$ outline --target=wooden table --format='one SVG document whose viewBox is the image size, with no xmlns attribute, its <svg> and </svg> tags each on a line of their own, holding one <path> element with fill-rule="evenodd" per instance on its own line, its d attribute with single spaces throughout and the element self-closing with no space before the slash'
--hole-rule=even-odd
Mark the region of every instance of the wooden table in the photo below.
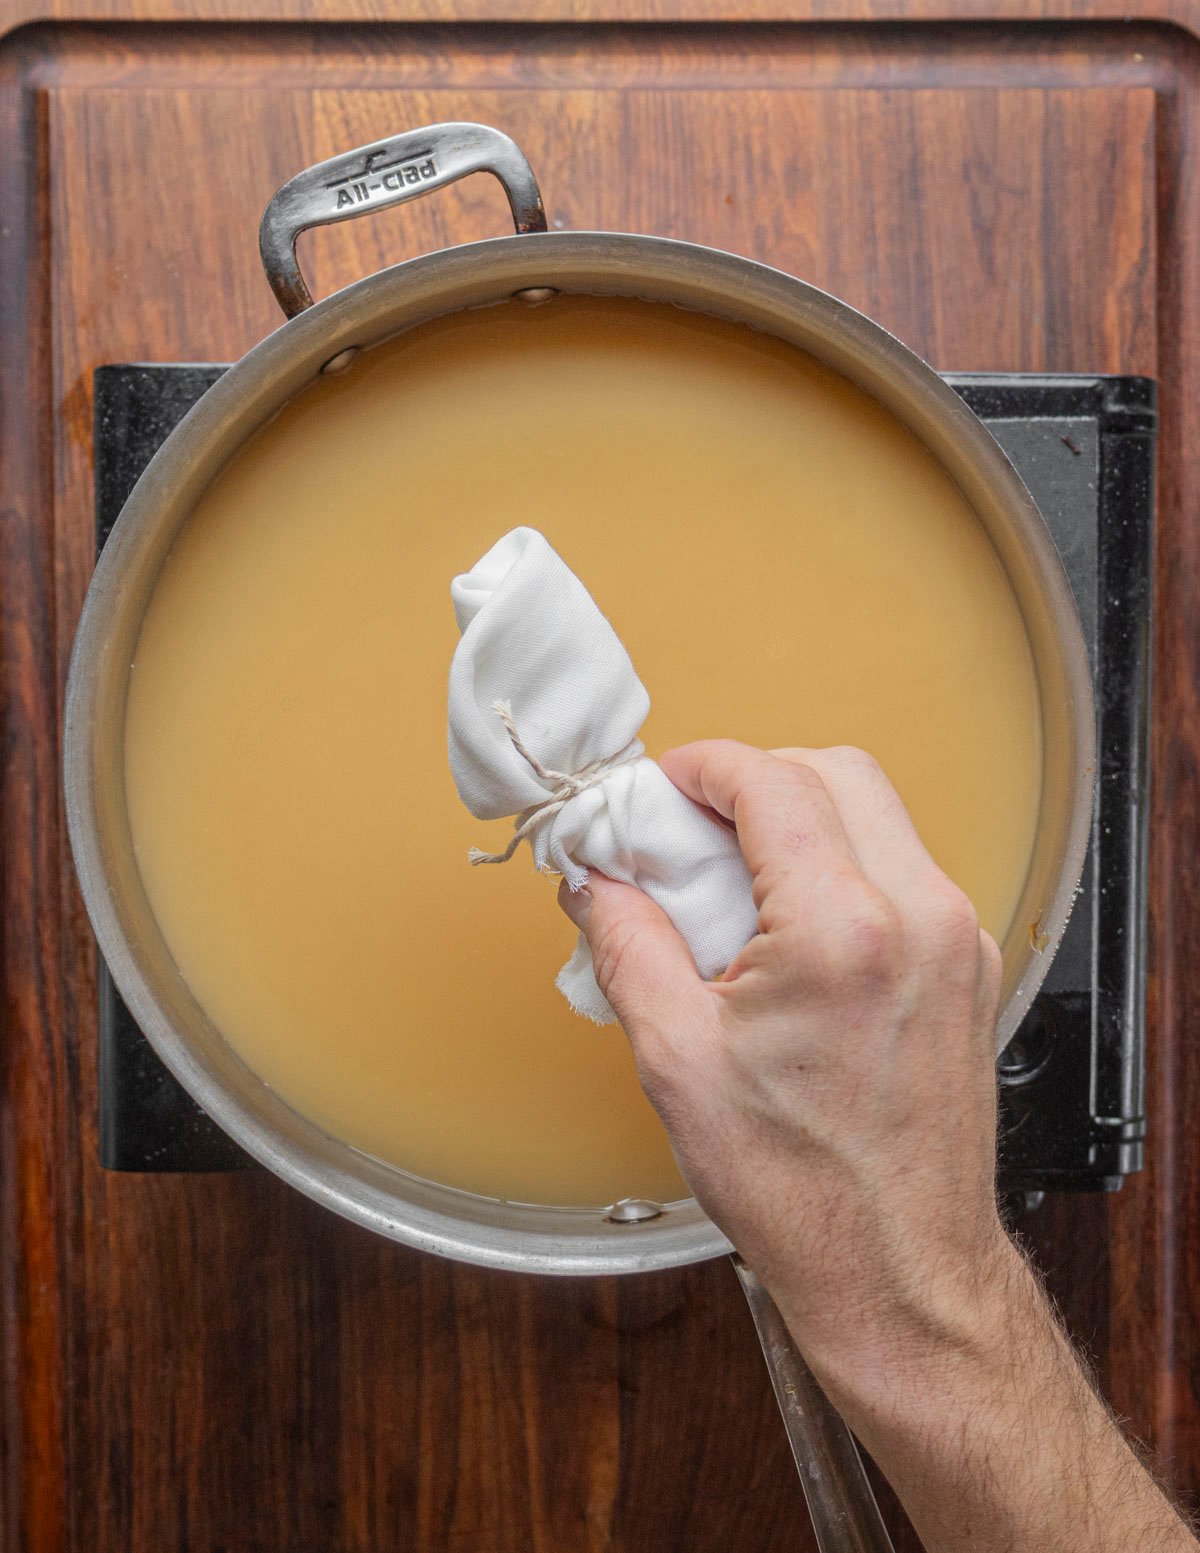
<svg viewBox="0 0 1200 1553">
<path fill-rule="evenodd" d="M 1050 1201 L 1029 1227 L 1051 1285 L 1117 1409 L 1157 1446 L 1184 1491 L 1200 1486 L 1200 1048 L 1190 1025 L 1200 1001 L 1200 306 L 1200 3 L 1187 0 L 516 0 L 9 0 L 0 15 L 0 461 L 4 1037 L 0 1153 L 0 1286 L 3 1302 L 3 1547 L 14 1553 L 383 1553 L 529 1553 L 758 1553 L 806 1547 L 803 1510 L 752 1334 L 726 1265 L 618 1283 L 539 1282 L 435 1263 L 342 1224 L 262 1173 L 206 1178 L 112 1176 L 96 1165 L 95 955 L 69 863 L 56 773 L 66 659 L 92 560 L 90 372 L 106 360 L 233 359 L 279 322 L 256 258 L 256 220 L 273 187 L 309 161 L 407 125 L 462 116 L 500 124 L 529 152 L 556 223 L 663 233 L 744 251 L 826 286 L 883 321 L 941 368 L 1151 373 L 1163 385 L 1152 880 L 1150 1135 L 1147 1171 L 1116 1197 Z M 321 293 L 405 254 L 505 229 L 504 204 L 491 180 L 471 180 L 436 199 L 304 239 L 306 268 Z"/>
</svg>

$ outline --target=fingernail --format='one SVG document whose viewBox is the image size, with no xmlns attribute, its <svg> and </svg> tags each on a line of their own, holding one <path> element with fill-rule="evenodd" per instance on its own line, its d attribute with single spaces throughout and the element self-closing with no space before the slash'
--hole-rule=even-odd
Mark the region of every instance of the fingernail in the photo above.
<svg viewBox="0 0 1200 1553">
<path fill-rule="evenodd" d="M 592 904 L 592 894 L 586 885 L 572 891 L 565 880 L 559 885 L 558 900 L 564 912 L 581 931 L 585 928 Z"/>
</svg>

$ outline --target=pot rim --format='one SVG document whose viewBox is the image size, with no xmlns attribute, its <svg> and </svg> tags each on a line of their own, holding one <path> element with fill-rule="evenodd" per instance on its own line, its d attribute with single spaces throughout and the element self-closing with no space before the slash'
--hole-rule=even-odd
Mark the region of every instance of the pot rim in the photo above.
<svg viewBox="0 0 1200 1553">
<path fill-rule="evenodd" d="M 690 292 L 681 305 L 780 334 L 771 317 L 813 334 L 815 344 L 780 336 L 841 370 L 911 428 L 943 466 L 952 451 L 1015 526 L 1033 566 L 1061 651 L 1075 787 L 1054 887 L 1037 919 L 1043 943 L 1005 999 L 997 1035 L 1005 1045 L 1030 1006 L 1062 936 L 1084 862 L 1091 826 L 1095 739 L 1090 667 L 1066 573 L 1044 521 L 1008 459 L 980 421 L 932 368 L 877 323 L 825 291 L 753 259 L 674 239 L 618 232 L 554 232 L 489 239 L 421 255 L 359 280 L 297 315 L 253 347 L 208 390 L 160 447 L 131 493 L 93 574 L 76 633 L 66 689 L 63 760 L 68 832 L 86 909 L 116 985 L 157 1054 L 208 1114 L 261 1164 L 334 1212 L 419 1249 L 489 1267 L 568 1274 L 613 1274 L 684 1265 L 724 1254 L 729 1243 L 691 1198 L 644 1223 L 615 1225 L 598 1210 L 562 1210 L 496 1205 L 367 1159 L 284 1104 L 208 1026 L 261 1090 L 252 1109 L 168 1015 L 136 952 L 120 905 L 97 805 L 99 747 L 104 731 L 100 692 L 115 628 L 126 610 L 123 584 L 169 522 L 166 550 L 201 492 L 246 439 L 344 351 L 368 348 L 435 316 L 501 301 L 526 288 L 552 285 L 559 291 L 677 301 L 662 291 Z M 944 439 L 940 453 L 892 400 L 907 397 Z M 503 1208 L 518 1224 L 502 1227 L 480 1220 L 480 1205 Z M 281 1108 L 303 1125 L 281 1132 Z M 565 1233 L 563 1213 L 579 1226 Z"/>
</svg>

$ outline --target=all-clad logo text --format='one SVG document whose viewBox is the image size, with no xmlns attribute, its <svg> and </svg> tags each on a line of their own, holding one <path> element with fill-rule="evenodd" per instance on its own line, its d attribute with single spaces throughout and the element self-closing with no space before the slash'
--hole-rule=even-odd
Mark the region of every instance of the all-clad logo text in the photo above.
<svg viewBox="0 0 1200 1553">
<path fill-rule="evenodd" d="M 336 209 L 344 209 L 405 188 L 419 185 L 434 178 L 437 170 L 434 158 L 426 150 L 406 157 L 395 156 L 390 159 L 386 147 L 366 153 L 359 168 L 326 184 L 326 188 L 336 191 Z"/>
</svg>

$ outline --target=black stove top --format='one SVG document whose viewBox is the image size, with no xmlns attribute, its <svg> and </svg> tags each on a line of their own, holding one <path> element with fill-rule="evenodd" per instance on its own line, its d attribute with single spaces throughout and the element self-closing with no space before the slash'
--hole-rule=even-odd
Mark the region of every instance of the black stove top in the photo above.
<svg viewBox="0 0 1200 1553">
<path fill-rule="evenodd" d="M 1099 735 L 1098 802 L 1081 894 L 1041 995 L 1000 1062 L 1002 1105 L 1000 1185 L 1007 1194 L 1034 1194 L 1053 1189 L 1114 1189 L 1142 1164 L 1145 962 L 1147 737 L 1151 559 L 1156 421 L 1154 384 L 1142 378 L 968 374 L 947 380 L 988 425 L 1023 477 L 1047 520 L 1070 576 L 1092 658 Z M 125 1171 L 216 1171 L 248 1167 L 251 1161 L 202 1112 L 158 1060 L 102 967 L 100 985 L 100 1150 L 105 1167 Z M 102 547 L 132 486 L 160 443 L 224 369 L 215 365 L 116 365 L 95 372 L 96 541 Z"/>
</svg>

